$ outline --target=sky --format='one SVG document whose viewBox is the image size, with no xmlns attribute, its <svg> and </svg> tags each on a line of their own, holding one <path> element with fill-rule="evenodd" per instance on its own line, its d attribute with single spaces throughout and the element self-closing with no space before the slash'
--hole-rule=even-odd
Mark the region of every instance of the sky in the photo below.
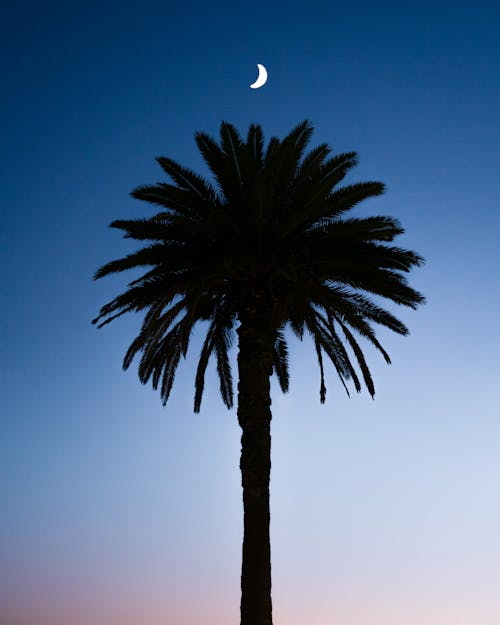
<svg viewBox="0 0 500 625">
<path fill-rule="evenodd" d="M 91 323 L 101 305 L 125 288 L 126 274 L 92 282 L 97 267 L 136 248 L 107 225 L 114 219 L 150 216 L 152 208 L 129 197 L 135 186 L 165 179 L 153 158 L 163 154 L 207 175 L 192 136 L 199 129 L 215 136 L 223 119 L 245 132 L 251 122 L 261 123 L 266 137 L 283 136 L 305 118 L 316 127 L 310 147 L 326 141 L 337 152 L 356 150 L 361 160 L 346 182 L 375 179 L 385 182 L 388 192 L 359 206 L 358 215 L 385 214 L 399 218 L 406 230 L 399 243 L 424 255 L 427 264 L 411 273 L 411 284 L 426 295 L 428 304 L 416 311 L 391 308 L 412 330 L 409 337 L 378 333 L 394 364 L 388 367 L 373 349 L 366 352 L 377 390 L 373 401 L 366 392 L 348 398 L 329 369 L 327 404 L 319 402 L 319 376 L 312 344 L 291 341 L 291 391 L 284 396 L 272 380 L 271 539 L 274 625 L 497 625 L 500 621 L 500 498 L 500 422 L 498 372 L 499 247 L 499 4 L 493 1 L 415 2 L 145 2 L 11 3 L 2 9 L 0 66 L 4 92 L 0 102 L 1 217 L 0 568 L 0 624 L 5 625 L 231 625 L 239 622 L 242 510 L 239 468 L 240 433 L 235 410 L 225 409 L 211 361 L 201 413 L 192 414 L 194 369 L 201 342 L 196 335 L 186 361 L 180 363 L 171 399 L 164 409 L 157 393 L 139 383 L 133 366 L 124 374 L 120 360 L 140 325 L 140 317 L 123 318 L 98 331 Z M 259 62 L 268 68 L 269 80 L 262 89 L 250 90 Z"/>
</svg>

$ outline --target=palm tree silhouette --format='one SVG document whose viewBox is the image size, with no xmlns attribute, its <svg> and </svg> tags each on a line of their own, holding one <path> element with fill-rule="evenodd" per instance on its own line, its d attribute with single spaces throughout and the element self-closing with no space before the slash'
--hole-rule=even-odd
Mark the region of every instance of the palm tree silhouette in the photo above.
<svg viewBox="0 0 500 625">
<path fill-rule="evenodd" d="M 206 369 L 211 353 L 215 354 L 222 398 L 228 409 L 233 406 L 233 384 L 228 352 L 236 330 L 238 338 L 238 421 L 242 429 L 241 461 L 244 513 L 244 530 L 241 587 L 241 625 L 272 625 L 269 522 L 270 436 L 270 379 L 274 371 L 283 392 L 289 390 L 288 351 L 285 330 L 288 326 L 301 340 L 306 330 L 314 341 L 320 373 L 320 401 L 325 402 L 323 355 L 329 358 L 347 392 L 350 381 L 359 392 L 363 383 L 373 398 L 374 384 L 356 334 L 375 346 L 389 364 L 391 359 L 377 339 L 372 326 L 377 323 L 403 336 L 409 332 L 402 322 L 367 296 L 372 294 L 412 308 L 425 301 L 422 295 L 408 285 L 404 274 L 424 261 L 415 253 L 388 244 L 404 230 L 396 219 L 386 216 L 347 219 L 344 215 L 362 200 L 384 193 L 381 182 L 366 182 L 341 187 L 337 186 L 357 161 L 354 151 L 333 156 L 325 143 L 303 155 L 313 130 L 306 120 L 281 140 L 273 136 L 265 149 L 261 126 L 252 123 L 245 142 L 232 124 L 222 122 L 219 143 L 201 131 L 195 134 L 196 143 L 214 178 L 215 185 L 169 158 L 160 157 L 156 160 L 174 184 L 164 183 L 137 187 L 131 196 L 161 207 L 150 219 L 116 220 L 110 226 L 124 231 L 124 236 L 149 243 L 140 250 L 100 267 L 93 278 L 136 268 L 147 268 L 142 276 L 130 282 L 126 291 L 102 307 L 94 323 L 101 327 L 129 311 L 146 311 L 141 330 L 128 349 L 122 365 L 127 370 L 136 354 L 141 353 L 138 371 L 141 382 L 159 388 L 164 405 L 168 400 L 180 356 L 185 357 L 194 326 L 199 320 L 208 322 L 195 377 L 194 412 L 200 411 Z"/>
</svg>

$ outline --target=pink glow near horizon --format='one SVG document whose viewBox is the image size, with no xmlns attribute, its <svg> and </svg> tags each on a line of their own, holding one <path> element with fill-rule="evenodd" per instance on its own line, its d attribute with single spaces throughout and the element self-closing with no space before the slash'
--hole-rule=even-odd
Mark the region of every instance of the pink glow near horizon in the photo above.
<svg viewBox="0 0 500 625">
<path fill-rule="evenodd" d="M 239 600 L 237 584 L 232 584 L 225 593 L 221 591 L 224 584 L 211 579 L 204 585 L 197 575 L 191 587 L 188 580 L 145 579 L 143 585 L 135 585 L 132 573 L 121 587 L 120 584 L 82 578 L 80 587 L 76 578 L 65 584 L 60 579 L 28 580 L 24 583 L 2 584 L 0 619 L 1 625 L 237 625 L 239 616 Z M 283 576 L 279 574 L 273 596 L 274 625 L 431 625 L 498 625 L 500 613 L 491 588 L 479 584 L 464 588 L 451 583 L 446 587 L 434 587 L 423 580 L 411 587 L 402 588 L 397 580 L 387 580 L 375 586 L 361 583 L 357 586 L 340 583 L 336 588 L 334 578 L 328 584 L 324 577 L 315 585 L 313 577 L 304 576 L 302 588 L 288 586 Z"/>
</svg>

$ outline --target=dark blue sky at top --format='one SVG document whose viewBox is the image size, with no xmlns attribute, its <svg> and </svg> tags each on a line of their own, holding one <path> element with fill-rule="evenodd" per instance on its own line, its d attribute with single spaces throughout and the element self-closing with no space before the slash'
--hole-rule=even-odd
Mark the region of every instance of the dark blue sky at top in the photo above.
<svg viewBox="0 0 500 625">
<path fill-rule="evenodd" d="M 49 500 L 67 496 L 48 484 L 65 463 L 92 447 L 101 433 L 112 442 L 129 402 L 128 396 L 147 397 L 148 409 L 158 408 L 158 419 L 163 418 L 158 397 L 136 386 L 135 372 L 121 373 L 121 357 L 137 326 L 137 319 L 124 320 L 98 332 L 89 324 L 100 306 L 126 285 L 123 275 L 94 283 L 90 279 L 98 266 L 135 248 L 107 226 L 113 219 L 147 216 L 155 209 L 128 197 L 135 186 L 164 179 L 153 157 L 162 154 L 207 174 L 192 138 L 197 129 L 216 135 L 221 120 L 231 121 L 244 133 L 252 121 L 262 123 L 265 137 L 282 136 L 303 119 L 310 119 L 316 129 L 310 146 L 327 141 L 335 151 L 356 150 L 361 161 L 347 181 L 378 179 L 388 184 L 387 195 L 358 209 L 361 214 L 385 213 L 399 218 L 408 232 L 400 240 L 428 259 L 411 282 L 430 299 L 422 315 L 401 311 L 402 318 L 428 338 L 421 355 L 421 372 L 437 361 L 432 347 L 440 344 L 441 393 L 449 393 L 473 371 L 477 393 L 491 392 L 498 304 L 499 104 L 499 2 L 185 2 L 131 3 L 13 3 L 2 9 L 0 29 L 2 96 L 0 100 L 1 250 L 1 456 L 4 460 L 2 489 L 11 511 L 3 519 L 15 544 L 26 539 L 15 530 L 18 523 L 28 532 L 31 506 L 46 506 L 47 519 L 52 519 Z M 98 478 L 107 460 L 69 473 L 80 485 Z M 125 436 L 154 426 L 133 414 L 123 418 Z M 192 400 L 193 374 L 187 369 L 179 372 L 175 385 Z M 257 62 L 267 66 L 270 81 L 259 91 L 248 89 L 257 76 Z M 454 378 L 453 367 L 459 360 L 464 366 Z M 403 352 L 402 342 L 390 342 Z"/>
<path fill-rule="evenodd" d="M 362 160 L 353 177 L 382 179 L 389 188 L 387 204 L 422 245 L 456 250 L 454 232 L 466 230 L 473 250 L 479 244 L 486 255 L 491 240 L 480 242 L 494 231 L 484 223 L 496 219 L 498 136 L 498 6 L 496 2 L 462 3 L 260 3 L 167 3 L 98 3 L 25 3 L 3 12 L 1 69 L 4 92 L 1 103 L 2 215 L 4 286 L 11 295 L 6 312 L 15 327 L 6 333 L 8 341 L 15 337 L 28 352 L 53 326 L 63 333 L 81 313 L 81 322 L 108 286 L 91 287 L 85 279 L 96 265 L 125 248 L 104 226 L 114 218 L 146 213 L 152 209 L 129 200 L 128 192 L 137 185 L 161 177 L 153 156 L 165 154 L 205 172 L 191 137 L 196 129 L 216 133 L 222 118 L 245 130 L 253 120 L 262 123 L 266 136 L 285 133 L 300 120 L 310 118 L 317 130 L 313 142 L 328 141 L 336 151 L 357 149 Z M 266 88 L 256 92 L 247 88 L 256 76 L 256 62 L 266 63 L 270 77 Z M 26 320 L 38 338 L 27 336 Z"/>
</svg>

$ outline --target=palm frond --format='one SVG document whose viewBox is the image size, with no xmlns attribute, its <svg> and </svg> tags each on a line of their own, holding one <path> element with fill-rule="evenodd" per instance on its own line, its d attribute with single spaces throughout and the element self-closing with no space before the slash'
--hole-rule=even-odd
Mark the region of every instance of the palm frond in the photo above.
<svg viewBox="0 0 500 625">
<path fill-rule="evenodd" d="M 261 169 L 263 164 L 263 153 L 264 139 L 261 125 L 251 124 L 247 136 L 247 149 L 256 170 Z"/>
<path fill-rule="evenodd" d="M 156 265 L 163 260 L 164 246 L 161 244 L 156 244 L 141 249 L 121 259 L 112 261 L 104 265 L 94 273 L 93 279 L 96 280 L 108 275 L 139 267 Z"/>
<path fill-rule="evenodd" d="M 277 377 L 282 392 L 286 393 L 289 389 L 288 349 L 288 348 L 283 329 L 278 329 L 276 338 L 273 349 L 273 367 Z"/>
<path fill-rule="evenodd" d="M 201 403 L 204 387 L 204 377 L 210 356 L 213 350 L 215 330 L 216 330 L 216 324 L 215 320 L 212 320 L 204 341 L 198 363 L 195 379 L 194 413 L 199 413 L 201 405 Z"/>
<path fill-rule="evenodd" d="M 235 127 L 233 125 L 226 122 L 222 122 L 220 130 L 221 146 L 227 159 L 228 166 L 235 181 L 241 187 L 243 183 L 242 166 L 242 153 L 245 147 L 239 134 Z"/>
<path fill-rule="evenodd" d="M 201 176 L 189 169 L 182 166 L 170 158 L 160 156 L 155 158 L 162 168 L 180 188 L 190 191 L 210 203 L 215 203 L 217 199 L 215 191 L 211 185 Z"/>
<path fill-rule="evenodd" d="M 228 356 L 228 350 L 231 345 L 231 337 L 229 329 L 218 325 L 215 332 L 215 350 L 217 362 L 217 370 L 220 382 L 220 391 L 222 399 L 227 407 L 231 408 L 233 404 L 233 386 L 231 369 Z"/>
<path fill-rule="evenodd" d="M 128 369 L 136 354 L 150 344 L 153 346 L 157 344 L 162 335 L 167 331 L 171 324 L 184 308 L 186 304 L 186 300 L 182 299 L 173 306 L 164 314 L 152 317 L 147 315 L 139 334 L 129 347 L 124 357 L 122 366 L 124 370 Z"/>
<path fill-rule="evenodd" d="M 352 334 L 344 324 L 341 326 L 347 340 L 355 355 L 362 373 L 365 384 L 372 398 L 373 398 L 375 394 L 375 390 L 372 378 L 363 353 L 359 345 Z"/>
</svg>

